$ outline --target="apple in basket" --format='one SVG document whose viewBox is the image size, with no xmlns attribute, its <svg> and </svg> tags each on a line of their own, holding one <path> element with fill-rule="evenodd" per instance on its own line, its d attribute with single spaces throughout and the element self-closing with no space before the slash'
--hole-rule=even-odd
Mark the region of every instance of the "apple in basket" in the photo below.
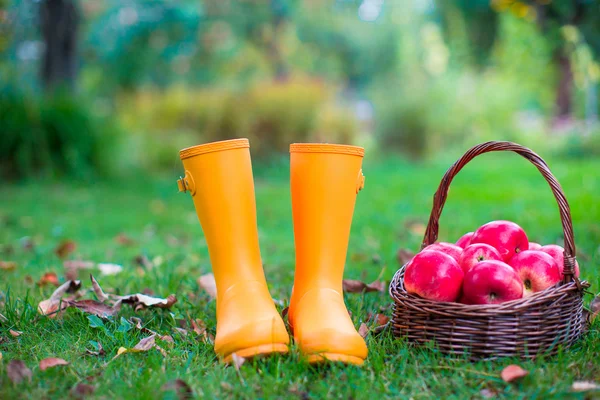
<svg viewBox="0 0 600 400">
<path fill-rule="evenodd" d="M 463 285 L 463 295 L 460 301 L 466 304 L 498 304 L 508 301 L 522 298 L 524 289 L 523 284 L 514 269 L 502 261 L 494 260 L 482 261 L 471 268 L 465 275 Z"/>
<path fill-rule="evenodd" d="M 458 240 L 456 243 L 456 245 L 464 249 L 471 244 L 471 241 L 474 234 L 474 232 L 469 232 L 465 234 L 460 238 Z"/>
<path fill-rule="evenodd" d="M 435 243 L 428 246 L 423 249 L 423 251 L 427 250 L 432 251 L 439 251 L 448 255 L 455 259 L 458 263 L 459 262 L 461 254 L 463 250 L 462 248 L 454 244 L 445 242 L 438 242 L 440 243 Z"/>
<path fill-rule="evenodd" d="M 544 290 L 554 285 L 560 281 L 561 277 L 556 261 L 549 255 L 541 251 L 531 250 L 527 250 L 515 255 L 510 261 L 508 265 L 512 266 L 524 284 L 524 297 L 530 296 L 534 293 Z"/>
<path fill-rule="evenodd" d="M 563 247 L 556 245 L 548 245 L 542 246 L 539 250 L 548 254 L 554 259 L 557 264 L 561 278 L 563 273 L 564 265 L 564 251 Z M 576 260 L 575 262 L 574 271 L 574 275 L 579 278 L 580 273 L 579 266 Z"/>
<path fill-rule="evenodd" d="M 538 243 L 534 242 L 529 242 L 529 246 L 528 250 L 540 250 L 542 247 L 542 245 Z"/>
<path fill-rule="evenodd" d="M 500 254 L 496 249 L 491 246 L 484 243 L 477 243 L 467 246 L 463 251 L 459 260 L 459 264 L 465 273 L 465 274 L 473 267 L 480 262 L 490 260 L 502 261 L 503 260 Z"/>
<path fill-rule="evenodd" d="M 460 295 L 464 275 L 463 271 L 456 260 L 447 254 L 434 250 L 424 250 L 419 253 L 407 264 L 404 277 L 404 286 L 407 292 L 412 294 L 416 294 L 426 299 L 445 302 L 452 302 L 457 300 Z"/>
<path fill-rule="evenodd" d="M 504 262 L 510 261 L 515 254 L 529 249 L 529 242 L 526 234 L 522 228 L 514 222 L 506 221 L 493 221 L 483 225 L 475 231 L 470 244 L 480 243 L 484 243 L 496 248 L 502 257 Z"/>
</svg>

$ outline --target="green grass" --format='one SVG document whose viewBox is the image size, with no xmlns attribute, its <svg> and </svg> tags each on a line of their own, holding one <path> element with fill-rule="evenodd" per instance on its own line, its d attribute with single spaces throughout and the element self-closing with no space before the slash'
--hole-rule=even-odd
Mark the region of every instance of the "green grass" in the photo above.
<svg viewBox="0 0 600 400">
<path fill-rule="evenodd" d="M 12 254 L 0 254 L 0 259 L 18 262 L 16 271 L 0 271 L 1 313 L 9 319 L 0 325 L 0 398 L 65 398 L 72 387 L 81 381 L 95 385 L 97 398 L 173 398 L 173 392 L 160 392 L 163 383 L 180 377 L 200 396 L 221 398 L 320 397 L 349 398 L 480 398 L 485 388 L 504 398 L 554 398 L 585 395 L 569 392 L 573 381 L 600 379 L 600 325 L 597 320 L 584 340 L 555 357 L 525 362 L 509 359 L 473 363 L 442 356 L 433 349 L 410 347 L 405 341 L 394 339 L 389 331 L 367 339 L 370 355 L 363 368 L 339 365 L 309 366 L 294 348 L 289 355 L 244 363 L 239 372 L 218 362 L 211 346 L 193 338 L 175 335 L 176 319 L 202 318 L 215 333 L 215 304 L 197 285 L 196 278 L 210 271 L 208 252 L 189 196 L 177 193 L 174 179 L 138 177 L 117 182 L 68 183 L 52 184 L 37 181 L 0 187 L 0 243 L 14 250 Z M 398 248 L 417 250 L 422 238 L 405 227 L 412 221 L 426 223 L 433 194 L 450 160 L 415 165 L 389 158 L 377 160 L 365 159 L 366 189 L 359 194 L 354 217 L 345 278 L 371 281 L 381 275 L 389 281 L 399 266 L 394 256 Z M 478 158 L 455 179 L 440 224 L 440 239 L 454 241 L 463 233 L 493 219 L 512 219 L 525 228 L 531 239 L 543 243 L 560 243 L 562 233 L 557 209 L 549 189 L 536 169 L 514 155 L 496 155 Z M 98 277 L 106 292 L 133 293 L 149 288 L 162 297 L 174 292 L 180 300 L 170 312 L 148 310 L 136 313 L 150 329 L 174 336 L 175 345 L 163 344 L 169 356 L 164 357 L 156 350 L 113 358 L 120 346 L 133 347 L 144 335 L 135 330 L 120 332 L 120 317 L 105 322 L 106 329 L 93 328 L 86 316 L 71 308 L 61 320 L 36 316 L 37 302 L 48 297 L 53 289 L 37 287 L 35 283 L 45 271 L 63 274 L 62 263 L 52 251 L 62 239 L 73 239 L 78 246 L 71 258 L 123 264 L 125 270 L 117 276 Z M 255 167 L 259 232 L 265 269 L 272 297 L 288 302 L 294 273 L 294 252 L 288 174 L 288 164 Z M 571 204 L 582 275 L 591 282 L 593 291 L 599 291 L 600 195 L 600 160 L 568 161 L 557 159 L 549 161 Z M 389 305 L 391 301 L 387 293 L 345 294 L 356 326 L 365 321 L 367 313 Z M 22 359 L 33 372 L 32 382 L 13 385 L 7 377 L 6 366 L 11 359 Z M 531 374 L 516 384 L 505 384 L 498 376 L 504 366 L 517 362 Z M 70 361 L 70 366 L 40 371 L 37 365 L 40 359 L 53 356 Z M 141 253 L 158 262 L 158 267 L 143 271 L 133 265 L 133 258 Z M 85 348 L 92 348 L 90 341 L 102 342 L 107 354 L 102 357 L 85 355 Z M 137 242 L 129 247 L 118 244 L 113 238 L 122 231 Z M 21 245 L 29 236 L 35 243 L 34 251 L 25 251 Z M 11 337 L 9 329 L 23 331 L 20 337 Z M 135 313 L 127 307 L 121 314 L 127 318 Z M 90 286 L 82 272 L 83 285 Z"/>
</svg>

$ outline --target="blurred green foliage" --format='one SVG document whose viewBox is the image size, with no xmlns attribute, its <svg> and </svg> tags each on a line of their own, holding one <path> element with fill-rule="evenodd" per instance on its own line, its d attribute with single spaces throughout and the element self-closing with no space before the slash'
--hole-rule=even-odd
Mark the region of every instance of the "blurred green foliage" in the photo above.
<svg viewBox="0 0 600 400">
<path fill-rule="evenodd" d="M 114 166 L 111 155 L 116 149 L 119 135 L 118 128 L 107 118 L 94 115 L 90 110 L 90 103 L 84 99 L 61 93 L 46 97 L 32 97 L 12 87 L 0 88 L 0 126 L 2 130 L 2 139 L 0 143 L 0 176 L 11 179 L 35 175 L 48 176 L 61 176 L 68 175 L 83 178 L 89 178 L 97 172 L 109 174 Z"/>
<path fill-rule="evenodd" d="M 573 148 L 594 155 L 594 146 L 577 145 L 597 137 L 600 37 L 599 8 L 589 1 L 495 0 L 426 1 L 338 0 L 331 2 L 308 0 L 273 0 L 261 2 L 241 0 L 127 1 L 75 1 L 82 13 L 82 25 L 79 34 L 80 69 L 76 93 L 71 101 L 42 94 L 37 76 L 43 51 L 36 14 L 39 3 L 33 0 L 0 0 L 0 53 L 0 79 L 19 89 L 3 103 L 4 115 L 18 111 L 21 116 L 10 118 L 11 150 L 3 169 L 22 176 L 49 166 L 60 173 L 98 169 L 94 154 L 104 148 L 108 159 L 128 159 L 119 165 L 135 165 L 145 168 L 176 167 L 178 149 L 199 143 L 236 137 L 249 137 L 256 156 L 286 151 L 290 142 L 321 141 L 364 144 L 377 143 L 384 150 L 397 150 L 417 159 L 456 146 L 463 147 L 486 140 L 514 140 L 533 147 Z M 52 135 L 64 148 L 50 147 L 34 157 L 26 145 Z M 90 132 L 103 131 L 109 118 L 120 145 L 99 145 L 107 138 Z M 565 117 L 556 111 L 561 107 L 571 113 Z M 42 113 L 52 122 L 40 122 Z"/>
</svg>

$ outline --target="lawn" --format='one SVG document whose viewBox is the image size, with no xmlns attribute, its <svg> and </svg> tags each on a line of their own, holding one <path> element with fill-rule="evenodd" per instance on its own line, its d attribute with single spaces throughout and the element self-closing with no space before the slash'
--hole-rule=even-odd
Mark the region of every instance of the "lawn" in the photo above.
<svg viewBox="0 0 600 400">
<path fill-rule="evenodd" d="M 175 177 L 134 176 L 120 181 L 47 183 L 40 181 L 0 186 L 0 260 L 18 263 L 13 271 L 0 270 L 0 311 L 8 320 L 0 323 L 0 398 L 65 398 L 79 382 L 94 386 L 94 398 L 175 398 L 175 392 L 161 389 L 166 382 L 179 378 L 188 383 L 196 396 L 214 398 L 328 397 L 337 398 L 479 398 L 487 396 L 521 399 L 600 396 L 600 392 L 572 393 L 573 381 L 600 381 L 600 317 L 583 340 L 555 357 L 526 362 L 510 359 L 472 363 L 442 356 L 432 348 L 416 348 L 392 337 L 389 331 L 367 338 L 370 354 L 363 368 L 333 364 L 314 367 L 307 364 L 293 347 L 289 355 L 247 362 L 239 370 L 219 364 L 211 345 L 191 334 L 178 334 L 179 323 L 196 317 L 206 322 L 211 333 L 215 327 L 215 303 L 197 283 L 198 277 L 211 271 L 208 252 L 190 197 L 176 192 Z M 364 168 L 367 186 L 358 196 L 344 277 L 369 282 L 381 277 L 388 282 L 399 266 L 395 254 L 399 248 L 418 250 L 433 194 L 451 159 L 415 164 L 388 157 L 366 156 Z M 486 155 L 472 162 L 454 181 L 440 225 L 440 240 L 455 241 L 461 234 L 493 219 L 511 219 L 524 227 L 532 240 L 544 243 L 560 243 L 562 234 L 557 207 L 547 185 L 535 168 L 514 154 Z M 106 292 L 125 294 L 151 289 L 157 296 L 177 295 L 178 301 L 171 310 L 144 310 L 136 312 L 126 306 L 115 319 L 104 321 L 103 329 L 79 310 L 69 309 L 61 318 L 51 319 L 37 315 L 37 303 L 49 297 L 55 287 L 35 285 L 44 272 L 55 272 L 63 279 L 63 263 L 53 250 L 65 239 L 76 242 L 76 250 L 68 258 L 121 264 L 124 271 L 107 277 L 92 271 Z M 259 232 L 265 270 L 272 296 L 287 305 L 295 270 L 288 169 L 286 162 L 255 166 Z M 549 164 L 562 185 L 571 204 L 578 255 L 583 277 L 591 282 L 594 293 L 600 291 L 600 160 L 549 159 Z M 390 313 L 388 292 L 344 295 L 356 325 L 375 325 L 368 313 Z M 145 327 L 173 338 L 174 344 L 158 341 L 166 356 L 156 349 L 114 357 L 120 347 L 131 348 L 147 335 L 122 321 L 133 316 L 141 318 Z M 22 359 L 34 375 L 16 386 L 6 377 L 9 360 Z M 516 383 L 507 384 L 498 377 L 502 368 L 516 362 L 530 374 Z M 68 360 L 70 365 L 41 371 L 37 363 L 48 356 Z M 100 342 L 107 354 L 99 356 L 85 353 Z M 142 254 L 152 263 L 144 268 L 135 264 Z M 90 286 L 87 270 L 79 275 L 85 288 Z M 114 240 L 121 233 L 131 240 Z M 23 332 L 15 338 L 9 330 Z"/>
</svg>

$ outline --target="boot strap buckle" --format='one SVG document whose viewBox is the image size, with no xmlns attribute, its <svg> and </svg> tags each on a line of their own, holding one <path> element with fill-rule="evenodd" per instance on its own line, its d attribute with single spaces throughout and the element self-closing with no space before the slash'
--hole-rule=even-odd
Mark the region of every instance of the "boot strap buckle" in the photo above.
<svg viewBox="0 0 600 400">
<path fill-rule="evenodd" d="M 190 192 L 192 196 L 195 195 L 196 190 L 195 189 L 195 183 L 192 176 L 189 171 L 185 170 L 185 176 L 178 179 L 177 182 L 179 192 Z"/>
</svg>

